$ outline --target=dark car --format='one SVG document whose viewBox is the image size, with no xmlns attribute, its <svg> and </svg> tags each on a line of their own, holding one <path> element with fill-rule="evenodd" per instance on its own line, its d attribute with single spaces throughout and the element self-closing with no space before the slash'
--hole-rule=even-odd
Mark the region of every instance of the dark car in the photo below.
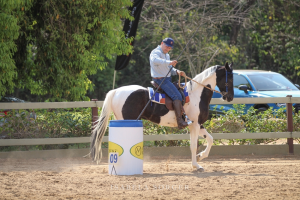
<svg viewBox="0 0 300 200">
<path fill-rule="evenodd" d="M 3 103 L 25 103 L 27 102 L 23 100 L 15 97 L 0 97 L 0 104 Z M 9 115 L 13 112 L 12 111 L 11 109 L 0 109 L 0 125 L 4 123 L 4 119 L 3 119 L 5 115 Z M 34 112 L 30 111 L 29 115 L 27 116 L 31 119 L 36 119 L 36 114 Z M 18 112 L 17 113 L 18 115 Z"/>
<path fill-rule="evenodd" d="M 14 102 L 21 103 L 25 103 L 25 101 L 15 97 L 3 97 L 1 98 L 0 96 L 0 103 L 5 103 Z M 0 108 L 0 117 L 4 117 L 3 116 L 8 114 L 11 110 L 9 109 L 3 109 L 1 110 Z"/>
<path fill-rule="evenodd" d="M 234 98 L 241 98 L 276 97 L 286 97 L 287 95 L 291 95 L 294 97 L 300 97 L 300 93 L 299 86 L 294 84 L 281 74 L 275 72 L 260 70 L 233 70 Z M 264 111 L 271 107 L 276 110 L 285 105 L 284 103 L 270 103 L 268 104 L 246 104 L 245 111 L 246 111 L 252 106 L 259 111 Z M 234 109 L 232 104 L 222 105 L 210 105 L 210 109 L 211 113 L 220 114 L 224 113 L 224 111 L 228 111 L 230 109 Z M 300 109 L 300 104 L 293 104 L 296 112 Z M 214 93 L 212 98 L 221 98 L 221 95 L 218 93 Z M 219 91 L 218 87 L 214 88 Z"/>
</svg>

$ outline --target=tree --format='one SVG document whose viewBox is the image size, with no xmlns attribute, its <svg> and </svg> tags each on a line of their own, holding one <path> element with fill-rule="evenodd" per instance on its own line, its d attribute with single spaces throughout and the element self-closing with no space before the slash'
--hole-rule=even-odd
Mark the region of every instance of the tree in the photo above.
<svg viewBox="0 0 300 200">
<path fill-rule="evenodd" d="M 43 95 L 45 99 L 56 100 L 75 100 L 86 99 L 86 92 L 94 86 L 87 76 L 97 73 L 97 69 L 104 69 L 107 64 L 104 58 L 111 58 L 114 53 L 118 55 L 130 53 L 132 49 L 130 45 L 132 38 L 125 38 L 125 34 L 122 31 L 122 23 L 121 18 L 131 18 L 129 13 L 126 7 L 131 5 L 131 0 L 113 0 L 109 1 L 103 0 L 80 1 L 68 0 L 34 0 L 31 4 L 30 8 L 26 10 L 22 10 L 24 13 L 18 21 L 20 27 L 19 36 L 16 41 L 17 51 L 14 55 L 15 67 L 12 71 L 15 75 L 13 82 L 17 88 L 28 88 L 32 94 Z"/>
<path fill-rule="evenodd" d="M 0 1 L 0 96 L 4 95 L 5 93 L 12 92 L 15 85 L 14 81 L 17 76 L 16 67 L 13 58 L 14 53 L 18 50 L 14 40 L 18 38 L 19 34 L 18 15 L 20 16 L 22 10 L 27 9 L 28 1 L 10 0 L 12 1 Z"/>
<path fill-rule="evenodd" d="M 150 73 L 149 56 L 152 49 L 159 45 L 162 39 L 169 36 L 176 40 L 175 47 L 170 53 L 172 59 L 176 59 L 191 37 L 194 32 L 198 29 L 198 31 L 179 59 L 179 64 L 175 67 L 187 72 L 187 74 L 193 76 L 202 71 L 205 67 L 217 64 L 222 64 L 226 61 L 233 61 L 235 69 L 264 69 L 282 73 L 299 85 L 299 70 L 300 66 L 299 37 L 300 28 L 299 19 L 299 10 L 300 4 L 294 0 L 279 0 L 273 1 L 263 0 L 257 1 L 253 0 L 243 1 L 232 0 L 226 1 L 211 0 L 203 1 L 186 0 L 182 1 L 175 0 L 171 1 L 161 0 L 145 1 L 138 29 L 131 61 L 126 69 L 117 72 L 117 87 L 125 85 L 136 84 L 144 86 L 150 86 Z M 107 80 L 102 79 L 100 84 L 106 84 L 105 92 L 101 87 L 101 96 L 112 88 L 113 71 L 111 69 Z M 103 100 L 103 96 L 97 98 Z M 111 66 L 113 68 L 113 60 Z"/>
<path fill-rule="evenodd" d="M 202 71 L 206 67 L 215 64 L 224 64 L 225 61 L 232 61 L 236 62 L 240 53 L 238 48 L 234 45 L 230 45 L 230 40 L 229 35 L 231 32 L 231 24 L 235 22 L 242 24 L 246 23 L 250 10 L 255 7 L 248 1 L 242 2 L 234 0 L 225 2 L 213 0 L 207 1 L 194 1 L 190 0 L 180 1 L 174 1 L 157 0 L 153 1 L 145 1 L 135 41 L 134 50 L 130 63 L 125 69 L 117 72 L 116 87 L 127 85 L 137 84 L 146 87 L 151 86 L 150 68 L 149 59 L 150 52 L 166 37 L 172 37 L 176 40 L 175 47 L 170 53 L 172 59 L 176 59 L 194 32 L 200 26 L 197 33 L 183 53 L 176 68 L 183 70 L 190 76 L 194 76 Z M 109 72 L 111 76 L 107 76 L 107 81 L 103 79 L 101 82 L 101 87 L 96 88 L 98 94 L 102 93 L 97 99 L 104 99 L 103 94 L 112 88 L 113 73 Z M 229 31 L 222 30 L 222 27 L 226 27 Z M 106 91 L 102 86 L 103 85 L 108 86 Z M 110 69 L 106 69 L 107 73 Z M 98 80 L 100 75 L 97 75 Z M 237 31 L 237 37 L 239 32 Z"/>
<path fill-rule="evenodd" d="M 177 57 L 191 38 L 189 45 L 186 48 L 180 60 L 183 66 L 189 66 L 183 70 L 190 71 L 192 76 L 194 76 L 213 64 L 223 64 L 226 60 L 217 60 L 216 56 L 220 54 L 234 54 L 238 51 L 234 46 L 230 46 L 228 41 L 222 40 L 220 32 L 220 24 L 229 24 L 235 22 L 242 23 L 248 17 L 249 11 L 252 7 L 253 2 L 233 0 L 227 1 L 214 0 L 204 1 L 199 1 L 187 0 L 183 1 L 179 0 L 168 1 L 158 0 L 148 2 L 144 5 L 146 12 L 142 17 L 141 23 L 143 23 L 143 27 L 148 27 L 151 31 L 147 31 L 152 34 L 160 35 L 159 41 L 168 36 L 174 38 L 176 47 L 173 52 L 173 60 Z M 192 39 L 191 37 L 195 31 L 198 31 Z"/>
<path fill-rule="evenodd" d="M 254 64 L 257 68 L 262 69 L 275 71 L 285 75 L 296 83 L 300 82 L 298 78 L 300 74 L 300 53 L 299 49 L 300 43 L 300 5 L 298 1 L 290 0 L 281 0 L 269 1 L 265 0 L 261 2 L 260 7 L 251 14 L 251 22 L 252 26 L 247 30 L 252 48 L 252 52 L 249 52 L 255 62 Z"/>
</svg>

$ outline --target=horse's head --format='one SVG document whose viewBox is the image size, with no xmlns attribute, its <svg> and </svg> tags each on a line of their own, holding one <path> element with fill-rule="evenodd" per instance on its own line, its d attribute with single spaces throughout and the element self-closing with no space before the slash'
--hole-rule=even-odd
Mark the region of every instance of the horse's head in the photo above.
<svg viewBox="0 0 300 200">
<path fill-rule="evenodd" d="M 233 83 L 233 72 L 232 74 L 233 68 L 232 69 L 233 64 L 232 62 L 229 66 L 227 62 L 226 62 L 225 66 L 218 66 L 216 72 L 216 83 L 219 88 L 221 93 L 222 93 L 223 99 L 228 101 L 228 102 L 232 101 L 234 96 Z"/>
</svg>

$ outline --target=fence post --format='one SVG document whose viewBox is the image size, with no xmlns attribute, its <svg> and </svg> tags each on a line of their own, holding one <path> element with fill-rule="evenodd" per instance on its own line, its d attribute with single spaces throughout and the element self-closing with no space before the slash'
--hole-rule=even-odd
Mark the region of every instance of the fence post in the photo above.
<svg viewBox="0 0 300 200">
<path fill-rule="evenodd" d="M 96 120 L 97 122 L 98 116 L 98 107 L 92 107 L 92 131 L 95 124 Z M 92 101 L 98 101 L 98 99 L 92 99 Z"/>
<path fill-rule="evenodd" d="M 292 133 L 293 131 L 293 114 L 292 103 L 288 103 L 286 104 L 287 116 L 287 126 L 288 132 Z M 293 138 L 287 138 L 287 142 L 289 147 L 289 154 L 294 154 L 294 151 Z M 292 95 L 287 95 L 287 97 L 292 97 Z"/>
</svg>

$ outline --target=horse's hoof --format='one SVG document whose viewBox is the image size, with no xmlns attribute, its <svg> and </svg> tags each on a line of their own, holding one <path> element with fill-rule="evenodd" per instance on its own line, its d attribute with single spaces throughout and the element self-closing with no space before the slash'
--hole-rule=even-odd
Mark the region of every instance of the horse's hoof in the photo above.
<svg viewBox="0 0 300 200">
<path fill-rule="evenodd" d="M 204 172 L 204 168 L 199 168 L 198 170 L 197 168 L 197 172 Z"/>
<path fill-rule="evenodd" d="M 196 158 L 197 162 L 201 161 L 200 155 L 198 155 L 200 154 L 196 155 Z"/>
</svg>

